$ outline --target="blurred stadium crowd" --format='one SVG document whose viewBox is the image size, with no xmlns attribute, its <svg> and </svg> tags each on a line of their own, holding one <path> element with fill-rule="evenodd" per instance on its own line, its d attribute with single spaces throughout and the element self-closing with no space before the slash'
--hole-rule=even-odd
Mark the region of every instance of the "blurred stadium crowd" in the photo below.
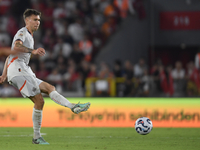
<svg viewBox="0 0 200 150">
<path fill-rule="evenodd" d="M 3 0 L 0 5 L 0 47 L 10 47 L 12 39 L 18 29 L 24 26 L 22 15 L 26 8 L 31 8 L 36 9 L 42 12 L 41 25 L 39 31 L 35 32 L 34 36 L 35 40 L 35 47 L 43 47 L 46 51 L 46 55 L 43 57 L 32 56 L 30 63 L 31 68 L 35 72 L 37 77 L 54 85 L 59 92 L 74 91 L 81 91 L 85 92 L 86 88 L 86 78 L 95 78 L 101 80 L 111 78 L 117 78 L 116 82 L 116 96 L 125 96 L 129 97 L 140 96 L 197 96 L 200 88 L 200 82 L 198 70 L 195 67 L 194 62 L 189 62 L 186 68 L 183 68 L 182 63 L 178 61 L 172 66 L 162 66 L 162 60 L 157 61 L 151 68 L 147 63 L 145 59 L 140 58 L 136 64 L 132 64 L 129 60 L 124 61 L 116 60 L 111 67 L 105 61 L 98 64 L 95 63 L 95 57 L 103 46 L 109 41 L 110 36 L 114 34 L 120 26 L 120 24 L 127 15 L 134 15 L 136 11 L 140 19 L 145 17 L 145 12 L 142 0 L 125 0 L 123 1 L 113 0 L 32 0 L 28 1 L 16 0 Z M 106 80 L 107 84 L 97 82 L 94 87 L 97 91 L 92 96 L 109 96 L 110 88 L 110 81 Z M 21 96 L 18 92 L 6 83 L 0 86 L 0 93 L 1 97 L 14 96 Z M 2 72 L 4 65 L 5 57 L 0 57 L 0 69 Z M 122 78 L 125 80 L 120 80 Z"/>
</svg>

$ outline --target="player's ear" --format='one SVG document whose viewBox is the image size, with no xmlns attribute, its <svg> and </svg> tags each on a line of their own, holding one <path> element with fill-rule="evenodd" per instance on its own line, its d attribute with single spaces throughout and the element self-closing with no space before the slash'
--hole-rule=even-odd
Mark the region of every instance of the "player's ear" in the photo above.
<svg viewBox="0 0 200 150">
<path fill-rule="evenodd" d="M 28 25 L 28 22 L 30 18 L 28 17 L 27 16 L 24 20 L 26 25 L 27 23 Z"/>
</svg>

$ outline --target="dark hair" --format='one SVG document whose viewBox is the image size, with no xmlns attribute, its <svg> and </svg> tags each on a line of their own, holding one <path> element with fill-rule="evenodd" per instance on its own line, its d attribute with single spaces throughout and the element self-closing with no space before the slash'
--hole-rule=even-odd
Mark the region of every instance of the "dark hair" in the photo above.
<svg viewBox="0 0 200 150">
<path fill-rule="evenodd" d="M 24 13 L 23 14 L 24 21 L 27 17 L 30 17 L 32 15 L 37 15 L 41 16 L 41 12 L 38 11 L 34 9 L 26 9 Z"/>
</svg>

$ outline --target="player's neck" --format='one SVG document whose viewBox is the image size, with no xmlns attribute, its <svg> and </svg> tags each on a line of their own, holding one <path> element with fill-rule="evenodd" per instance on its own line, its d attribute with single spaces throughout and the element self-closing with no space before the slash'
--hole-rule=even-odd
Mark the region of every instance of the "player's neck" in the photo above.
<svg viewBox="0 0 200 150">
<path fill-rule="evenodd" d="M 33 31 L 31 30 L 30 29 L 27 25 L 26 27 L 29 33 L 33 36 Z"/>
</svg>

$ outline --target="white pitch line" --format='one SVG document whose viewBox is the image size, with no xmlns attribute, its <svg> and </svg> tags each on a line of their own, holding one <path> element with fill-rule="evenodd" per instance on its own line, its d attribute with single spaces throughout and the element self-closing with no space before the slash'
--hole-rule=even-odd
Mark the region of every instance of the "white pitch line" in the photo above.
<svg viewBox="0 0 200 150">
<path fill-rule="evenodd" d="M 126 139 L 131 137 L 120 137 L 116 136 L 118 137 L 108 136 L 60 136 L 58 137 L 72 138 L 89 138 L 87 139 L 94 138 L 121 138 L 119 139 L 125 138 Z"/>
<path fill-rule="evenodd" d="M 13 135 L 9 134 L 1 135 L 0 133 L 0 137 L 33 137 L 33 134 L 25 134 Z M 41 133 L 41 135 L 47 135 L 47 133 Z"/>
</svg>

